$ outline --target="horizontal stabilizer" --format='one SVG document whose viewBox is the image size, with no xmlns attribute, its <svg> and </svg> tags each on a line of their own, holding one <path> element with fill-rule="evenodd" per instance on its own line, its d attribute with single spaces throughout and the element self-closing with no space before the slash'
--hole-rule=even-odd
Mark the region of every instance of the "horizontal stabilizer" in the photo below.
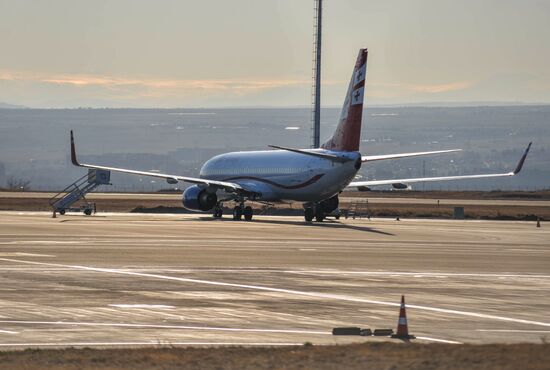
<svg viewBox="0 0 550 370">
<path fill-rule="evenodd" d="M 315 151 L 311 151 L 302 149 L 297 149 L 278 146 L 273 145 L 269 145 L 269 147 L 276 149 L 284 150 L 302 154 L 327 159 L 336 162 L 344 163 L 353 160 L 347 157 L 335 155 L 333 154 Z"/>
</svg>

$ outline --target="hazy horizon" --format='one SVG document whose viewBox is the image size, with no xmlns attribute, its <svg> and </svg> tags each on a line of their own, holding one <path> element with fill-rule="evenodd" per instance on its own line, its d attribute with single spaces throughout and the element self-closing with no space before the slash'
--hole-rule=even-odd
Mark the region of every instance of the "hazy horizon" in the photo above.
<svg viewBox="0 0 550 370">
<path fill-rule="evenodd" d="M 88 106 L 68 107 L 31 107 L 27 106 L 10 104 L 5 102 L 0 102 L 0 109 L 17 109 L 40 110 L 126 110 L 202 110 L 211 109 L 215 110 L 224 109 L 311 109 L 311 105 L 253 105 L 249 106 L 245 105 L 239 106 L 196 106 L 190 107 L 178 106 L 166 107 L 148 106 L 140 107 L 126 106 L 116 107 L 102 106 L 92 107 Z M 365 105 L 364 109 L 375 108 L 390 108 L 395 107 L 412 108 L 416 107 L 420 108 L 471 107 L 510 107 L 533 106 L 550 106 L 550 103 L 538 102 L 482 101 L 472 102 L 426 102 L 397 104 L 387 103 Z M 321 109 L 340 109 L 341 107 L 337 105 L 322 105 Z"/>
<path fill-rule="evenodd" d="M 39 110 L 27 109 L 0 109 L 0 187 L 10 178 L 30 180 L 33 190 L 59 190 L 85 173 L 84 169 L 73 166 L 70 161 L 69 130 L 75 131 L 79 155 L 84 162 L 198 177 L 199 168 L 210 158 L 221 153 L 248 150 L 266 150 L 270 144 L 307 149 L 311 144 L 310 108 L 250 108 L 204 109 L 55 109 Z M 505 172 L 512 170 L 529 142 L 533 141 L 533 146 L 522 175 L 508 180 L 488 179 L 427 185 L 425 189 L 520 189 L 547 188 L 550 177 L 547 154 L 550 150 L 549 124 L 550 106 L 450 107 L 370 107 L 364 110 L 360 152 L 365 155 L 463 148 L 461 153 L 371 163 L 361 169 L 362 178 L 381 179 Z M 111 179 L 115 185 L 105 190 L 134 191 L 140 189 L 154 190 L 165 187 L 167 183 L 154 179 L 113 173 Z M 340 112 L 340 108 L 323 108 L 321 116 L 321 140 L 326 140 L 334 132 Z"/>
</svg>

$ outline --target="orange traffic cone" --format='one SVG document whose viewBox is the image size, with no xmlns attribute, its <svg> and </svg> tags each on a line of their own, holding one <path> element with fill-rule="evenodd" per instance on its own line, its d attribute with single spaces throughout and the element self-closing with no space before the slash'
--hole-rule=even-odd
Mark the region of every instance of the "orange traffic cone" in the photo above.
<svg viewBox="0 0 550 370">
<path fill-rule="evenodd" d="M 406 314 L 405 299 L 403 295 L 402 294 L 401 302 L 400 311 L 397 329 L 397 333 L 392 335 L 391 337 L 393 338 L 404 339 L 413 339 L 416 337 L 414 336 L 409 334 L 408 331 L 408 326 Z"/>
</svg>

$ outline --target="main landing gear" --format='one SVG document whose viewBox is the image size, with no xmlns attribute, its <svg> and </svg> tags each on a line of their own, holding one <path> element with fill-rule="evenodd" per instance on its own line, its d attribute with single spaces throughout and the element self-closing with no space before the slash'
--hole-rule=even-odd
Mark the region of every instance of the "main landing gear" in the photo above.
<svg viewBox="0 0 550 370">
<path fill-rule="evenodd" d="M 232 215 L 233 215 L 233 220 L 242 220 L 243 216 L 245 221 L 251 221 L 253 217 L 253 211 L 252 207 L 244 205 L 244 202 L 234 207 Z M 223 214 L 222 204 L 220 203 L 215 206 L 213 210 L 213 218 L 217 219 L 221 219 Z"/>
<path fill-rule="evenodd" d="M 245 222 L 246 221 L 251 221 L 253 216 L 253 211 L 252 207 L 248 206 L 244 206 L 244 203 L 241 203 L 241 204 L 234 207 L 233 212 L 233 220 L 241 220 L 244 215 Z"/>
<path fill-rule="evenodd" d="M 313 204 L 306 207 L 305 206 L 304 213 L 304 217 L 306 222 L 311 222 L 315 218 L 316 223 L 317 222 L 322 222 L 325 218 L 326 217 L 325 213 L 323 209 L 320 205 L 316 204 Z"/>
<path fill-rule="evenodd" d="M 321 222 L 329 217 L 334 217 L 337 221 L 340 217 L 340 211 L 338 207 L 339 203 L 338 194 L 332 197 L 324 200 L 320 202 L 310 203 L 306 203 L 304 206 L 304 217 L 306 222 L 311 222 L 314 218 L 316 222 Z"/>
<path fill-rule="evenodd" d="M 314 209 L 311 207 L 307 207 L 306 209 L 305 207 L 304 214 L 305 220 L 306 222 L 310 222 L 313 220 L 314 216 Z"/>
</svg>

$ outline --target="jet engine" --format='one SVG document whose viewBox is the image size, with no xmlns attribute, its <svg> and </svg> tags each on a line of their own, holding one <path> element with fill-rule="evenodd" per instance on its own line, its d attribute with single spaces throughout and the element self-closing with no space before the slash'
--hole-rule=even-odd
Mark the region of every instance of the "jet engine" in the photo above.
<svg viewBox="0 0 550 370">
<path fill-rule="evenodd" d="M 184 191 L 183 196 L 183 206 L 187 209 L 197 211 L 208 211 L 212 209 L 217 203 L 217 196 L 215 192 L 210 192 L 205 188 L 203 188 L 197 185 L 194 185 L 189 187 Z"/>
<path fill-rule="evenodd" d="M 392 183 L 392 188 L 396 190 L 410 190 L 412 189 L 410 185 L 403 183 Z"/>
</svg>

